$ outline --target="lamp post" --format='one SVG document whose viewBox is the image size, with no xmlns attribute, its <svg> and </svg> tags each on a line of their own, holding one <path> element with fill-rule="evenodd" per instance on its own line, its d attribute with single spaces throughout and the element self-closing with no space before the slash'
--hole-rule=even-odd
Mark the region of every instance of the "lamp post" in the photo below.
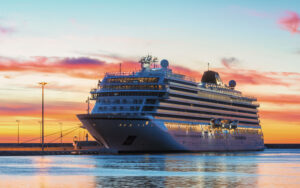
<svg viewBox="0 0 300 188">
<path fill-rule="evenodd" d="M 20 143 L 19 140 L 20 142 L 19 136 L 20 136 L 19 132 L 20 128 L 19 130 L 20 120 L 16 120 L 16 121 L 18 125 L 18 138 L 17 143 L 19 144 Z"/>
<path fill-rule="evenodd" d="M 90 114 L 90 98 L 88 97 L 86 101 L 87 105 L 88 105 L 87 110 L 87 114 Z"/>
<path fill-rule="evenodd" d="M 44 86 L 48 83 L 44 82 L 41 82 L 39 83 L 42 87 L 42 151 L 44 151 Z"/>
<path fill-rule="evenodd" d="M 59 122 L 61 134 L 60 136 L 61 140 L 61 147 L 63 142 L 62 141 L 63 136 L 62 131 L 62 124 L 63 126 L 62 122 Z"/>
<path fill-rule="evenodd" d="M 42 143 L 42 121 L 38 121 L 38 122 L 40 126 L 40 143 Z"/>
</svg>

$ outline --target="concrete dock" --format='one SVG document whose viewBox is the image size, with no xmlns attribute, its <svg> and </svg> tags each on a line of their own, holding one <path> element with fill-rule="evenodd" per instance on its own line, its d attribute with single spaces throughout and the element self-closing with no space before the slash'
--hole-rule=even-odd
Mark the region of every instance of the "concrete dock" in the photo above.
<svg viewBox="0 0 300 188">
<path fill-rule="evenodd" d="M 96 142 L 92 141 L 87 141 L 89 142 L 77 142 L 75 146 L 73 143 L 52 143 L 44 144 L 44 151 L 42 151 L 42 145 L 39 143 L 25 143 L 21 144 L 9 143 L 0 143 L 0 156 L 17 156 L 40 155 L 89 155 L 106 154 L 110 154 L 117 153 L 113 151 L 105 148 L 100 145 Z"/>
<path fill-rule="evenodd" d="M 0 156 L 27 156 L 50 155 L 89 155 L 112 154 L 116 154 L 119 152 L 109 149 L 105 148 L 94 141 L 89 141 L 87 142 L 77 142 L 75 147 L 73 143 L 62 143 L 64 144 L 56 143 L 49 143 L 44 145 L 44 151 L 42 151 L 42 145 L 39 143 L 27 143 L 23 144 L 7 143 L 0 143 Z M 266 149 L 300 149 L 300 144 L 265 144 Z"/>
</svg>

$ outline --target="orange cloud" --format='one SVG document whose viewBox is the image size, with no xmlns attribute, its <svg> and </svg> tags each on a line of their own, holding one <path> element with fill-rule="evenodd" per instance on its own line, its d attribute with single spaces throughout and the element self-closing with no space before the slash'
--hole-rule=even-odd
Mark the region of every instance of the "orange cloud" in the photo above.
<svg viewBox="0 0 300 188">
<path fill-rule="evenodd" d="M 289 31 L 293 34 L 296 33 L 300 34 L 300 29 L 299 31 L 300 23 L 300 18 L 298 14 L 295 12 L 290 11 L 286 12 L 285 16 L 279 19 L 278 24 L 284 29 Z"/>
<path fill-rule="evenodd" d="M 118 72 L 120 68 L 120 63 L 109 63 L 102 60 L 85 57 L 71 58 L 58 58 L 36 57 L 32 60 L 18 60 L 0 57 L 0 72 L 12 71 L 15 72 L 36 72 L 43 73 L 64 74 L 73 77 L 91 79 L 98 79 L 104 76 L 105 72 Z M 239 61 L 235 58 L 223 58 L 222 63 L 225 68 L 215 68 L 216 71 L 220 72 L 222 79 L 227 81 L 234 79 L 240 84 L 265 85 L 274 85 L 289 86 L 292 84 L 282 77 L 292 77 L 298 79 L 300 82 L 300 74 L 293 72 L 265 72 L 253 70 L 241 69 L 234 68 L 234 65 Z M 180 66 L 174 65 L 171 67 L 175 73 L 187 75 L 196 79 L 196 80 L 200 80 L 202 76 L 201 72 Z M 138 62 L 125 60 L 120 62 L 122 65 L 122 72 L 128 72 L 141 70 Z"/>
<path fill-rule="evenodd" d="M 274 111 L 260 110 L 260 113 L 259 113 L 262 119 L 266 119 L 279 121 L 288 124 L 290 122 L 294 122 L 299 123 L 300 121 L 300 116 L 299 111 L 282 111 Z"/>
<path fill-rule="evenodd" d="M 171 70 L 172 68 L 173 73 L 176 73 L 188 76 L 189 77 L 194 78 L 196 80 L 200 81 L 202 77 L 202 73 L 201 73 L 198 71 L 197 71 L 187 68 L 181 66 L 173 65 L 175 66 L 170 66 Z"/>
<path fill-rule="evenodd" d="M 52 73 L 56 73 L 65 74 L 69 76 L 74 77 L 90 79 L 97 79 L 106 72 L 115 72 L 119 70 L 119 64 L 115 63 L 109 63 L 96 59 L 89 58 L 85 57 L 73 58 L 54 58 L 40 57 L 36 57 L 32 60 L 18 60 L 1 57 L 0 60 L 0 72 L 12 71 L 15 72 L 29 72 Z M 131 71 L 136 69 L 139 67 L 139 63 L 124 61 L 122 64 L 122 71 Z"/>
<path fill-rule="evenodd" d="M 284 86 L 290 86 L 293 84 L 289 82 L 288 83 L 288 78 L 283 79 L 284 77 L 291 76 L 296 76 L 300 81 L 300 75 L 299 73 L 295 73 L 277 72 L 278 73 L 270 72 L 265 72 L 253 70 L 239 69 L 232 69 L 234 70 L 228 69 L 224 69 L 221 68 L 217 69 L 221 76 L 223 80 L 228 81 L 232 79 L 236 80 L 238 84 L 262 85 L 274 85 L 279 86 L 277 85 Z"/>
<path fill-rule="evenodd" d="M 286 95 L 283 94 L 279 95 L 272 95 L 258 96 L 258 101 L 261 102 L 265 102 L 279 104 L 300 104 L 300 95 Z"/>
<path fill-rule="evenodd" d="M 47 102 L 45 105 L 45 110 L 46 118 L 57 120 L 66 121 L 72 121 L 76 120 L 76 119 L 75 115 L 79 113 L 85 113 L 87 107 L 86 104 L 78 102 L 63 102 L 59 101 L 61 102 Z M 19 101 L 15 101 L 11 102 L 0 101 L 1 105 L 0 110 L 0 117 L 7 118 L 5 117 L 14 116 L 22 116 L 35 117 L 39 118 L 41 115 L 41 104 L 37 103 L 20 103 Z"/>
</svg>

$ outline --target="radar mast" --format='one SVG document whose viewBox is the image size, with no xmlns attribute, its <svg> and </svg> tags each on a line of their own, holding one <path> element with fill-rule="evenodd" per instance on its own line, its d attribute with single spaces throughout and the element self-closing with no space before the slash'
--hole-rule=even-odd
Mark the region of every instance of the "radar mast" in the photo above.
<svg viewBox="0 0 300 188">
<path fill-rule="evenodd" d="M 143 71 L 146 70 L 150 69 L 151 64 L 154 63 L 158 62 L 158 58 L 156 57 L 150 56 L 152 55 L 148 55 L 143 57 L 139 60 L 139 62 L 141 65 L 141 67 Z"/>
</svg>

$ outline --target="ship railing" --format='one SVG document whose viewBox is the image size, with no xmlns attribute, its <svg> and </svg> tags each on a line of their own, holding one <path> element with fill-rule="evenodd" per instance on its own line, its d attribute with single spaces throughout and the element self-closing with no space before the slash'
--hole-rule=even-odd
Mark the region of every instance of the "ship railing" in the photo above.
<svg viewBox="0 0 300 188">
<path fill-rule="evenodd" d="M 136 75 L 136 72 L 108 72 L 104 75 L 107 76 L 132 76 Z"/>
<path fill-rule="evenodd" d="M 173 73 L 167 73 L 167 75 L 165 75 L 169 78 L 172 78 L 184 80 L 192 82 L 195 82 L 195 79 L 192 77 L 187 76 L 179 74 Z"/>
<path fill-rule="evenodd" d="M 231 90 L 227 88 L 229 87 L 222 85 L 218 86 L 214 84 L 207 84 L 206 82 L 205 86 L 211 88 L 212 90 L 220 93 L 233 95 L 238 97 L 242 97 L 247 98 L 253 101 L 256 101 L 257 99 L 256 97 L 248 95 L 241 95 L 243 94 L 239 91 L 234 90 L 230 91 Z M 227 89 L 225 91 L 221 90 L 219 90 L 219 88 L 223 89 Z"/>
</svg>

